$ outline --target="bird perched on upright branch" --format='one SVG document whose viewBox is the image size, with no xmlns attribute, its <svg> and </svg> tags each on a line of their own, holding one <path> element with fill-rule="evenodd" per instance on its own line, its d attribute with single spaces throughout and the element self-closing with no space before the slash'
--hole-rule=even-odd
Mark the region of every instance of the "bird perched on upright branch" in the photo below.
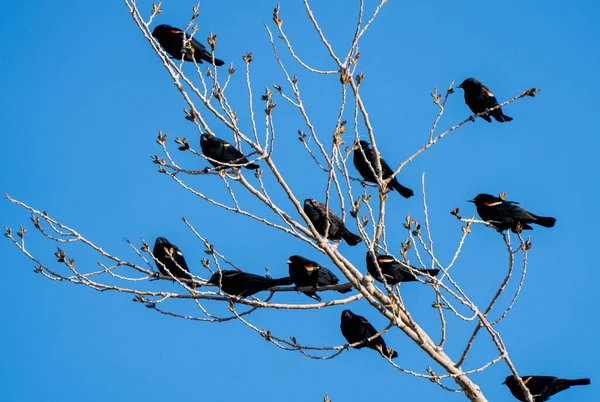
<svg viewBox="0 0 600 402">
<path fill-rule="evenodd" d="M 519 203 L 512 201 L 506 201 L 501 198 L 488 194 L 483 193 L 478 195 L 473 199 L 468 201 L 475 203 L 478 214 L 482 220 L 488 222 L 500 232 L 509 229 L 516 233 L 519 230 L 531 230 L 532 228 L 529 224 L 531 223 L 550 228 L 555 225 L 556 219 L 552 217 L 545 217 L 536 215 L 515 204 Z"/>
<path fill-rule="evenodd" d="M 347 341 L 351 344 L 362 341 L 366 341 L 370 337 L 375 336 L 378 332 L 364 317 L 355 314 L 349 310 L 343 310 L 341 317 L 341 321 L 340 328 L 343 335 Z M 398 357 L 398 353 L 392 349 L 386 347 L 385 342 L 381 336 L 354 347 L 358 349 L 366 347 L 380 352 L 382 355 L 391 359 Z"/>
<path fill-rule="evenodd" d="M 317 287 L 335 285 L 339 283 L 339 280 L 331 271 L 315 262 L 298 255 L 292 255 L 287 261 L 289 268 L 289 274 L 294 284 L 298 287 Z M 312 291 L 305 291 L 304 294 L 320 302 L 321 299 L 314 290 Z M 348 289 L 337 290 L 341 293 L 346 293 L 352 291 L 349 287 Z"/>
<path fill-rule="evenodd" d="M 275 279 L 235 270 L 224 270 L 215 272 L 208 281 L 207 284 L 219 286 L 222 291 L 228 294 L 246 298 L 247 297 L 276 286 L 282 286 L 291 285 L 292 281 L 290 277 Z"/>
<path fill-rule="evenodd" d="M 535 402 L 540 402 L 547 401 L 551 396 L 563 391 L 573 386 L 588 385 L 592 382 L 588 378 L 571 380 L 558 378 L 551 376 L 523 376 L 521 379 L 530 392 Z M 514 376 L 507 376 L 503 383 L 507 386 L 515 398 L 522 402 L 527 402 L 524 393 Z"/>
<path fill-rule="evenodd" d="M 179 248 L 163 237 L 156 238 L 153 250 L 153 254 L 156 260 L 155 262 L 158 270 L 162 275 L 170 277 L 172 276 L 181 279 L 192 279 L 190 272 L 183 255 Z"/>
<path fill-rule="evenodd" d="M 354 246 L 363 241 L 361 237 L 349 231 L 342 220 L 323 204 L 313 199 L 306 199 L 304 202 L 304 211 L 320 235 L 324 236 L 327 229 L 327 238 L 336 241 L 345 240 L 348 245 Z"/>
<path fill-rule="evenodd" d="M 473 113 L 478 114 L 483 112 L 488 109 L 498 106 L 498 103 L 493 93 L 479 81 L 473 78 L 468 78 L 457 87 L 464 89 L 464 97 L 466 103 Z M 501 108 L 498 108 L 479 117 L 491 123 L 490 114 L 497 122 L 507 122 L 513 120 L 511 117 L 504 115 Z"/>
<path fill-rule="evenodd" d="M 212 54 L 196 39 L 180 29 L 164 24 L 155 27 L 152 34 L 157 40 L 163 49 L 172 57 L 178 60 L 195 61 L 200 64 L 204 61 L 213 64 Z M 222 66 L 224 61 L 214 58 L 214 65 L 218 66 Z"/>
<path fill-rule="evenodd" d="M 377 183 L 377 177 L 378 171 L 376 161 L 375 151 L 371 148 L 369 143 L 363 140 L 356 142 L 354 146 L 353 161 L 355 167 L 363 179 L 368 182 Z M 410 189 L 401 185 L 395 176 L 389 183 L 388 189 L 391 191 L 395 190 L 406 199 L 414 195 L 414 192 Z M 389 166 L 384 159 L 379 157 L 383 181 L 387 179 L 393 174 L 393 170 Z"/>
<path fill-rule="evenodd" d="M 394 257 L 383 254 L 376 254 L 376 259 L 379 266 L 379 270 L 375 264 L 372 252 L 368 250 L 366 260 L 367 269 L 376 281 L 383 283 L 383 278 L 385 278 L 386 283 L 391 286 L 401 282 L 417 281 L 417 277 L 410 268 L 417 272 L 419 276 L 424 275 L 437 276 L 439 273 L 439 269 L 419 269 L 405 264 L 400 261 L 395 260 Z"/>
<path fill-rule="evenodd" d="M 250 163 L 244 155 L 232 145 L 226 141 L 209 134 L 205 133 L 201 135 L 201 147 L 203 154 L 207 157 L 209 162 L 215 167 L 219 169 L 225 169 L 231 167 L 245 167 L 246 169 L 253 170 L 259 169 L 259 165 L 252 163 Z"/>
</svg>

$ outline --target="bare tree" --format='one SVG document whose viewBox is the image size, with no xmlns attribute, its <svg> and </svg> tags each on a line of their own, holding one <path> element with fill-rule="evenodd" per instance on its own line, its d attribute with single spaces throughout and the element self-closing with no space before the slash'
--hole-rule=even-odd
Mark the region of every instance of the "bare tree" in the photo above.
<svg viewBox="0 0 600 402">
<path fill-rule="evenodd" d="M 59 265 L 45 262 L 48 256 L 35 256 L 26 245 L 26 226 L 15 232 L 7 227 L 5 236 L 35 265 L 36 272 L 51 280 L 79 284 L 100 292 L 117 292 L 131 294 L 134 300 L 161 314 L 193 321 L 214 322 L 238 320 L 278 348 L 296 351 L 311 359 L 333 359 L 349 347 L 361 346 L 364 342 L 331 346 L 309 345 L 296 338 L 252 325 L 252 314 L 259 309 L 314 310 L 352 303 L 362 298 L 373 307 L 372 313 L 381 315 L 390 322 L 377 336 L 390 331 L 401 331 L 430 357 L 425 369 L 408 368 L 384 356 L 388 364 L 405 374 L 430 380 L 449 392 L 462 392 L 468 400 L 480 402 L 488 400 L 470 377 L 503 360 L 515 376 L 517 371 L 496 327 L 513 307 L 522 289 L 531 242 L 520 234 L 501 233 L 507 257 L 506 275 L 487 305 L 477 306 L 451 275 L 474 225 L 488 225 L 472 217 L 462 217 L 458 208 L 452 210 L 460 238 L 450 261 L 442 261 L 435 252 L 428 212 L 425 173 L 421 177 L 422 216 L 407 216 L 402 228 L 386 223 L 388 198 L 387 185 L 407 165 L 441 140 L 482 114 L 470 116 L 443 130 L 439 129 L 446 106 L 453 92 L 454 80 L 442 91 L 434 88 L 430 96 L 438 109 L 428 132 L 423 134 L 423 145 L 395 168 L 392 176 L 383 179 L 379 159 L 372 168 L 378 180 L 375 184 L 365 183 L 350 173 L 348 164 L 353 152 L 364 152 L 352 145 L 359 139 L 368 139 L 378 156 L 377 137 L 360 89 L 366 76 L 359 68 L 361 40 L 387 2 L 383 0 L 373 9 L 367 11 L 360 0 L 354 34 L 347 49 L 333 49 L 307 0 L 302 2 L 320 42 L 328 52 L 333 69 L 320 68 L 321 61 L 301 58 L 286 33 L 283 14 L 278 5 L 273 12 L 271 24 L 265 24 L 266 40 L 270 41 L 276 66 L 283 74 L 286 83 L 261 90 L 261 106 L 254 105 L 256 88 L 252 85 L 252 52 L 241 56 L 248 100 L 228 99 L 231 77 L 237 72 L 233 64 L 220 70 L 209 64 L 193 64 L 196 76 L 183 71 L 184 61 L 171 59 L 153 37 L 150 27 L 156 15 L 162 11 L 160 3 L 154 5 L 148 17 L 144 17 L 133 0 L 123 0 L 133 20 L 154 51 L 186 103 L 186 118 L 196 127 L 198 139 L 175 138 L 174 143 L 180 152 L 191 154 L 199 160 L 210 159 L 195 147 L 201 134 L 229 133 L 237 149 L 245 149 L 248 160 L 262 166 L 255 174 L 249 174 L 236 163 L 226 164 L 228 168 L 196 170 L 177 161 L 167 135 L 159 132 L 157 141 L 161 154 L 152 157 L 160 173 L 177 183 L 181 188 L 213 206 L 231 212 L 231 220 L 252 219 L 271 228 L 274 236 L 288 235 L 310 246 L 327 257 L 348 282 L 318 288 L 322 292 L 353 288 L 356 292 L 324 302 L 301 304 L 276 303 L 276 293 L 299 290 L 292 286 L 271 287 L 265 299 L 239 297 L 227 294 L 207 281 L 213 273 L 227 269 L 241 270 L 240 256 L 224 256 L 188 218 L 182 221 L 204 246 L 207 257 L 202 263 L 204 273 L 185 279 L 155 272 L 154 266 L 159 264 L 146 241 L 140 247 L 128 242 L 136 257 L 131 261 L 114 255 L 81 233 L 37 209 L 7 195 L 9 201 L 30 213 L 33 226 L 46 239 L 59 245 L 55 254 Z M 344 257 L 343 247 L 321 235 L 304 210 L 301 202 L 275 162 L 277 139 L 286 122 L 277 120 L 277 103 L 287 104 L 294 109 L 305 123 L 305 128 L 298 130 L 299 142 L 323 175 L 325 192 L 314 194 L 339 215 L 353 231 L 358 231 L 367 251 L 397 255 L 398 261 L 442 271 L 438 277 L 419 277 L 420 285 L 430 288 L 439 320 L 438 333 L 426 332 L 403 302 L 399 285 L 375 285 L 373 277 Z M 340 97 L 337 121 L 331 132 L 317 132 L 303 100 L 303 85 L 280 56 L 286 51 L 298 66 L 318 78 L 339 81 Z M 447 339 L 446 323 L 450 318 L 474 329 L 459 358 L 451 358 L 444 349 Z M 489 337 L 498 351 L 479 366 L 469 366 L 469 352 L 482 335 Z M 190 176 L 212 175 L 219 177 L 228 195 L 227 199 L 216 198 L 200 187 L 190 184 Z M 97 267 L 77 262 L 68 255 L 77 244 L 98 253 Z M 246 132 L 240 126 L 235 107 L 249 107 L 251 131 Z M 405 231 L 405 242 L 388 246 L 386 234 L 392 229 Z M 506 306 L 496 306 L 511 280 L 518 283 Z M 540 89 L 528 89 L 501 103 L 501 107 L 527 96 L 534 96 Z M 194 23 L 200 12 L 197 5 L 186 29 L 192 36 L 197 33 Z M 196 306 L 197 314 L 181 313 L 181 304 Z M 217 36 L 210 34 L 208 43 L 213 54 L 217 46 Z M 238 201 L 240 192 L 252 196 L 253 204 Z M 217 304 L 227 305 L 228 313 L 217 313 L 214 309 Z M 172 280 L 178 283 L 178 293 L 166 289 Z M 519 381 L 528 399 L 532 399 L 523 383 Z M 500 313 L 489 315 L 494 307 Z M 432 366 L 441 368 L 442 372 L 435 372 Z"/>
</svg>

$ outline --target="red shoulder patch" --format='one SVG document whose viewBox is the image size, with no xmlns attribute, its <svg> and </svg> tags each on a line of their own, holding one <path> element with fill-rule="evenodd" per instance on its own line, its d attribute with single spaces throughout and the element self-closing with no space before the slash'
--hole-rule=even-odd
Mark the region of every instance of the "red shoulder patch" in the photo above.
<svg viewBox="0 0 600 402">
<path fill-rule="evenodd" d="M 494 97 L 494 95 L 486 86 L 482 86 L 483 91 L 489 96 L 492 97 Z"/>
</svg>

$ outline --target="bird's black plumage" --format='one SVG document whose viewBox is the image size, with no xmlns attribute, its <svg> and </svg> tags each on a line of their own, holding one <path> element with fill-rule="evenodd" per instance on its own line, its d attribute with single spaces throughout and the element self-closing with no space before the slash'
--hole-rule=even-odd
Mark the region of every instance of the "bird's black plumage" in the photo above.
<svg viewBox="0 0 600 402">
<path fill-rule="evenodd" d="M 380 273 L 381 272 L 388 285 L 395 285 L 398 283 L 403 282 L 418 281 L 415 275 L 406 264 L 396 260 L 391 256 L 383 254 L 376 254 L 376 258 L 380 269 L 378 270 L 373 258 L 371 251 L 367 251 L 366 262 L 368 272 L 372 275 L 375 280 L 383 283 L 383 279 Z M 436 276 L 440 273 L 438 269 L 418 269 L 411 266 L 416 272 L 419 272 L 418 276 L 425 275 Z"/>
<path fill-rule="evenodd" d="M 155 244 L 153 250 L 153 255 L 157 261 L 155 261 L 157 268 L 161 274 L 169 277 L 173 276 L 180 279 L 192 279 L 190 272 L 183 255 L 179 248 L 163 237 L 159 237 L 155 240 Z"/>
<path fill-rule="evenodd" d="M 298 287 L 317 287 L 335 285 L 339 283 L 339 279 L 330 271 L 326 268 L 315 262 L 298 255 L 294 255 L 289 257 L 287 262 L 289 266 L 289 274 L 294 284 Z M 307 291 L 303 293 L 317 301 L 321 301 L 321 297 L 317 295 L 316 291 Z M 346 293 L 351 291 L 351 289 L 337 290 L 341 293 Z"/>
<path fill-rule="evenodd" d="M 378 331 L 363 317 L 355 314 L 349 310 L 343 310 L 341 317 L 341 322 L 340 326 L 342 334 L 349 343 L 350 344 L 365 340 L 377 334 Z M 381 335 L 369 341 L 355 347 L 355 348 L 360 349 L 364 347 L 379 351 L 383 355 L 391 359 L 398 357 L 398 353 L 392 349 L 388 348 L 387 347 Z"/>
<path fill-rule="evenodd" d="M 222 270 L 214 273 L 207 283 L 213 285 L 220 286 L 221 290 L 228 294 L 246 298 L 247 297 L 275 286 L 284 286 L 293 284 L 291 278 L 287 277 L 277 279 L 273 279 L 245 272 L 233 270 Z"/>
<path fill-rule="evenodd" d="M 483 112 L 487 109 L 489 109 L 499 105 L 493 93 L 479 81 L 473 78 L 468 78 L 457 87 L 464 89 L 464 97 L 466 103 L 473 113 L 478 114 Z M 481 116 L 485 120 L 491 123 L 490 115 L 499 122 L 507 122 L 513 120 L 512 118 L 503 114 L 501 107 L 486 114 Z"/>
<path fill-rule="evenodd" d="M 353 155 L 353 162 L 355 167 L 363 179 L 368 182 L 377 183 L 377 175 L 378 171 L 376 161 L 376 156 L 375 151 L 371 148 L 369 143 L 365 141 L 360 141 L 355 145 L 355 149 Z M 408 198 L 414 195 L 414 192 L 410 189 L 401 185 L 395 176 L 389 183 L 389 189 L 398 191 L 404 198 Z M 393 170 L 389 166 L 384 159 L 380 157 L 379 159 L 382 173 L 382 179 L 386 180 L 393 174 Z"/>
<path fill-rule="evenodd" d="M 209 158 L 209 162 L 215 167 L 224 169 L 235 166 L 242 166 L 248 169 L 253 170 L 258 169 L 259 165 L 252 163 L 250 163 L 244 155 L 232 145 L 226 141 L 209 134 L 205 133 L 201 135 L 201 148 L 204 155 Z"/>
<path fill-rule="evenodd" d="M 521 378 L 533 397 L 535 402 L 540 402 L 547 401 L 551 396 L 563 391 L 573 386 L 584 385 L 589 385 L 591 382 L 589 378 L 571 380 L 558 378 L 551 376 L 522 376 Z M 516 399 L 522 402 L 527 402 L 523 392 L 514 376 L 507 376 L 504 382 Z"/>
<path fill-rule="evenodd" d="M 167 53 L 176 60 L 195 61 L 200 64 L 204 61 L 212 64 L 213 62 L 211 53 L 198 41 L 193 36 L 190 40 L 190 35 L 179 29 L 166 24 L 162 24 L 155 27 L 152 34 Z M 224 61 L 214 58 L 214 65 L 218 66 L 222 66 Z"/>
<path fill-rule="evenodd" d="M 532 230 L 531 223 L 547 227 L 554 227 L 556 219 L 552 217 L 543 217 L 534 214 L 517 205 L 519 203 L 512 201 L 507 201 L 489 194 L 479 194 L 473 199 L 468 201 L 475 203 L 478 214 L 482 220 L 491 224 L 499 231 L 510 229 L 515 232 L 520 224 L 521 230 Z"/>
<path fill-rule="evenodd" d="M 327 237 L 334 241 L 339 241 L 343 238 L 349 246 L 354 246 L 363 241 L 361 237 L 349 231 L 341 219 L 337 216 L 328 208 L 323 204 L 313 199 L 306 199 L 304 202 L 304 211 L 320 235 L 324 236 L 328 225 L 328 232 Z"/>
</svg>

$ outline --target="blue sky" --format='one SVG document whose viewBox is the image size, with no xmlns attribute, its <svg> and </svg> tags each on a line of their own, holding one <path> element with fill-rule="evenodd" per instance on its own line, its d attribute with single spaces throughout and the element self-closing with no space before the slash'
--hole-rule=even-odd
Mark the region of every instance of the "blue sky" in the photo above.
<svg viewBox="0 0 600 402">
<path fill-rule="evenodd" d="M 457 206 L 469 217 L 475 208 L 465 201 L 482 192 L 505 192 L 535 213 L 557 217 L 554 229 L 535 228 L 525 288 L 512 313 L 498 327 L 520 373 L 592 378 L 593 386 L 574 389 L 552 400 L 598 401 L 600 392 L 594 384 L 600 371 L 592 358 L 599 326 L 593 302 L 598 192 L 594 177 L 597 137 L 593 125 L 600 67 L 598 5 L 588 1 L 475 2 L 425 2 L 408 4 L 390 0 L 361 43 L 360 69 L 367 75 L 361 89 L 383 154 L 390 164 L 399 163 L 424 143 L 437 110 L 429 95 L 433 87 L 446 88 L 451 80 L 479 77 L 502 101 L 532 87 L 544 88 L 538 97 L 522 99 L 504 109 L 515 120 L 504 125 L 476 120 L 446 138 L 401 171 L 401 183 L 418 191 L 422 172 L 426 174 L 430 215 L 440 259 L 448 261 L 460 236 L 460 226 L 448 212 Z M 2 45 L 0 117 L 3 168 L 0 190 L 45 211 L 115 254 L 134 259 L 122 239 L 166 237 L 181 247 L 192 270 L 199 274 L 203 248 L 180 220 L 184 215 L 219 248 L 247 271 L 261 273 L 266 266 L 274 276 L 287 274 L 286 257 L 298 253 L 327 265 L 325 259 L 307 246 L 248 220 L 226 214 L 189 195 L 158 173 L 148 157 L 161 151 L 154 140 L 159 129 L 173 137 L 186 137 L 198 149 L 198 133 L 182 116 L 183 101 L 121 2 L 65 2 L 35 5 L 17 1 L 5 6 L 0 17 Z M 32 272 L 32 264 L 4 239 L 0 244 L 5 263 L 0 289 L 5 301 L 4 319 L 0 321 L 0 399 L 8 401 L 147 401 L 178 400 L 229 401 L 242 397 L 251 401 L 320 401 L 327 392 L 333 401 L 418 399 L 422 401 L 460 401 L 464 397 L 444 392 L 428 382 L 400 374 L 373 352 L 352 350 L 326 363 L 278 350 L 237 322 L 208 325 L 167 318 L 134 303 L 129 295 L 98 293 L 84 287 L 48 281 Z M 201 3 L 198 39 L 218 32 L 218 57 L 236 66 L 230 94 L 244 129 L 249 129 L 241 55 L 251 51 L 255 101 L 267 85 L 285 83 L 271 52 L 263 21 L 270 21 L 274 3 L 237 1 Z M 506 255 L 500 238 L 494 231 L 477 225 L 456 268 L 456 277 L 473 299 L 484 306 L 505 274 Z M 279 147 L 275 159 L 301 199 L 324 193 L 325 182 L 304 154 L 296 133 L 303 123 L 288 104 L 275 97 Z M 310 344 L 335 345 L 345 343 L 338 329 L 342 307 L 310 312 L 260 311 L 253 316 L 255 325 Z M 311 77 L 290 62 L 290 71 L 299 75 L 309 114 L 325 140 L 334 126 L 339 98 L 338 77 Z M 319 68 L 333 68 L 297 1 L 281 8 L 285 28 L 301 56 Z M 335 49 L 345 53 L 353 31 L 357 1 L 342 7 L 337 2 L 313 2 L 312 8 Z M 420 323 L 437 335 L 432 292 L 415 284 L 403 287 L 402 295 Z M 386 334 L 387 345 L 399 350 L 401 366 L 420 372 L 431 362 L 399 331 Z M 501 363 L 474 377 L 490 401 L 514 400 L 502 383 L 509 370 Z M 154 22 L 185 26 L 194 3 L 169 1 Z M 418 217 L 422 206 L 418 196 L 405 201 L 392 193 L 387 216 L 400 225 L 408 211 Z M 449 322 L 448 353 L 456 359 L 472 330 L 472 324 Z M 440 128 L 446 128 L 470 115 L 459 90 L 449 101 Z M 28 213 L 2 200 L 0 223 L 15 228 L 29 224 Z M 28 246 L 52 264 L 54 245 L 44 242 L 30 227 Z M 481 363 L 494 350 L 485 336 L 473 351 L 470 368 Z M 349 306 L 381 329 L 386 323 L 361 300 Z M 200 177 L 189 181 L 221 197 L 218 177 Z M 82 264 L 95 264 L 95 256 L 80 247 L 66 250 Z M 364 248 L 341 246 L 353 262 L 363 270 Z M 278 301 L 308 302 L 306 296 L 293 294 L 276 295 Z M 175 154 L 194 169 L 198 160 Z M 404 233 L 390 233 L 391 242 L 403 241 Z M 149 12 L 151 2 L 141 2 L 140 9 Z"/>
</svg>

